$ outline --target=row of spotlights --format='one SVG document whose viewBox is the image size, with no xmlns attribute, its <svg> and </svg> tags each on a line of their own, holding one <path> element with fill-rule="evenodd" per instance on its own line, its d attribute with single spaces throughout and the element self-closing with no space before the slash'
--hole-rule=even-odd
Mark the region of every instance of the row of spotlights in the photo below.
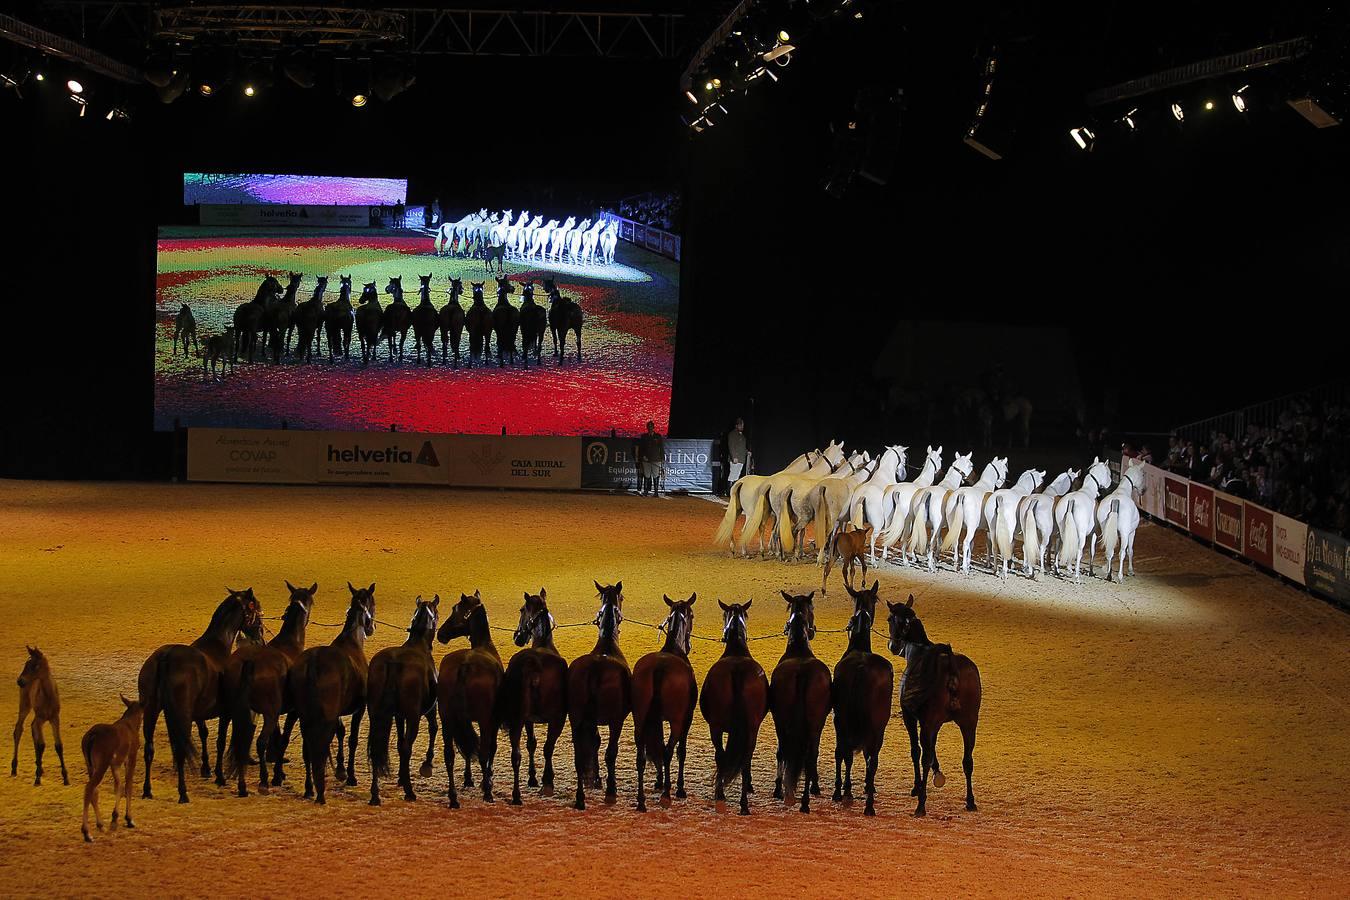
<svg viewBox="0 0 1350 900">
<path fill-rule="evenodd" d="M 1091 151 L 1096 136 L 1086 125 L 1070 129 L 1070 136 L 1078 147 L 1085 151 Z M 1237 112 L 1243 114 L 1247 112 L 1247 104 L 1244 95 L 1250 85 L 1244 85 L 1232 93 L 1230 99 Z M 1136 120 L 1138 108 L 1132 108 L 1116 121 L 1128 131 L 1135 132 L 1138 127 Z M 1185 123 L 1185 109 L 1179 102 L 1171 102 L 1169 111 L 1176 122 Z M 1215 107 L 1214 100 L 1206 100 L 1202 107 L 1207 111 L 1212 111 Z"/>
</svg>

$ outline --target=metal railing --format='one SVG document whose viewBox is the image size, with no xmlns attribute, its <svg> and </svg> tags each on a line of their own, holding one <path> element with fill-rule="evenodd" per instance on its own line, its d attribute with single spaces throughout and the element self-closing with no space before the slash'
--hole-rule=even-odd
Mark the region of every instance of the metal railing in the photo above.
<svg viewBox="0 0 1350 900">
<path fill-rule="evenodd" d="M 1176 427 L 1173 431 L 1182 440 L 1194 441 L 1197 445 L 1208 444 L 1215 432 L 1222 433 L 1235 440 L 1240 439 L 1251 426 L 1266 428 L 1275 427 L 1283 414 L 1293 408 L 1295 404 L 1305 402 L 1318 405 L 1333 403 L 1346 403 L 1350 398 L 1350 382 L 1338 381 L 1292 393 L 1267 401 Z"/>
</svg>

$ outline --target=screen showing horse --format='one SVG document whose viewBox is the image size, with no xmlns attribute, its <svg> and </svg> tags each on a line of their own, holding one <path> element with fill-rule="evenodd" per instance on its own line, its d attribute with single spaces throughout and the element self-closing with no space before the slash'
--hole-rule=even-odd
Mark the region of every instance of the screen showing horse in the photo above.
<svg viewBox="0 0 1350 900">
<path fill-rule="evenodd" d="M 402 204 L 407 198 L 407 180 L 392 178 L 362 178 L 312 175 L 207 173 L 184 173 L 183 190 L 184 204 L 272 204 L 378 206 Z"/>
<path fill-rule="evenodd" d="M 154 422 L 158 430 L 195 426 L 367 430 L 460 433 L 574 434 L 641 431 L 650 418 L 663 433 L 668 430 L 679 285 L 679 262 L 623 239 L 619 220 L 605 214 L 540 214 L 530 211 L 447 211 L 442 223 L 423 229 L 348 229 L 163 227 L 159 233 L 156 298 Z"/>
</svg>

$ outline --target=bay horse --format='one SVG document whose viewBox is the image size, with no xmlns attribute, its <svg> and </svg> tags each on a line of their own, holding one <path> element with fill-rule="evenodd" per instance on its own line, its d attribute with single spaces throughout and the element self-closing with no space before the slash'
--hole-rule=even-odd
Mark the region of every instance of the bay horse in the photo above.
<svg viewBox="0 0 1350 900">
<path fill-rule="evenodd" d="M 490 352 L 490 340 L 493 321 L 492 311 L 487 307 L 483 299 L 484 282 L 471 282 L 472 296 L 471 306 L 465 315 L 465 324 L 469 334 L 469 367 L 482 356 L 486 357 Z"/>
<path fill-rule="evenodd" d="M 377 358 L 379 343 L 384 316 L 376 288 L 376 283 L 364 283 L 362 295 L 358 298 L 358 306 L 353 316 L 362 354 L 362 365 L 366 366 Z"/>
<path fill-rule="evenodd" d="M 750 654 L 747 641 L 747 620 L 752 601 L 741 604 L 725 604 L 718 600 L 724 619 L 722 640 L 725 646 L 723 655 L 707 672 L 699 700 L 700 709 L 709 726 L 715 752 L 716 768 L 715 802 L 722 805 L 726 802 L 725 785 L 739 775 L 741 779 L 740 815 L 750 815 L 748 799 L 751 788 L 750 766 L 762 722 L 768 712 L 770 686 L 763 669 Z"/>
<path fill-rule="evenodd" d="M 541 362 L 542 344 L 548 321 L 548 311 L 534 301 L 534 284 L 531 280 L 523 289 L 523 300 L 520 309 L 520 324 L 524 364 L 528 367 L 530 353 L 533 352 L 537 363 Z"/>
<path fill-rule="evenodd" d="M 826 720 L 832 708 L 831 675 L 828 666 L 814 655 L 810 643 L 815 635 L 813 592 L 805 596 L 792 595 L 783 590 L 782 595 L 787 604 L 787 618 L 784 631 L 788 639 L 786 648 L 770 678 L 769 701 L 778 742 L 777 758 L 778 770 L 773 797 L 793 802 L 803 772 L 806 780 L 801 786 L 800 812 L 810 813 L 810 795 L 820 793 L 818 767 L 819 744 Z"/>
<path fill-rule="evenodd" d="M 500 656 L 492 640 L 486 611 L 478 590 L 471 596 L 463 594 L 435 636 L 442 644 L 467 635 L 471 647 L 453 651 L 445 656 L 440 665 L 437 697 L 442 726 L 442 738 L 450 808 L 460 808 L 455 782 L 455 748 L 465 759 L 464 787 L 473 787 L 469 762 L 475 754 L 479 761 L 484 802 L 493 802 L 492 778 L 499 724 L 497 717 L 497 697 L 504 675 Z"/>
<path fill-rule="evenodd" d="M 581 362 L 581 333 L 584 317 L 581 307 L 575 300 L 561 295 L 555 288 L 549 293 L 550 305 L 548 313 L 548 322 L 553 338 L 554 352 L 560 363 L 565 359 L 566 338 L 569 331 L 574 331 L 576 335 L 577 359 Z"/>
<path fill-rule="evenodd" d="M 390 278 L 383 292 L 393 297 L 389 306 L 383 309 L 381 321 L 381 335 L 387 339 L 389 355 L 392 362 L 394 354 L 394 334 L 398 333 L 398 360 L 402 361 L 407 332 L 411 324 L 411 311 L 404 299 L 404 294 L 401 282 L 401 276 Z"/>
<path fill-rule="evenodd" d="M 176 356 L 180 340 L 185 358 L 189 355 L 188 347 L 189 337 L 195 351 L 200 349 L 198 344 L 195 319 L 189 305 L 184 302 L 175 317 L 174 340 L 172 355 Z"/>
<path fill-rule="evenodd" d="M 321 353 L 318 340 L 325 313 L 323 296 L 327 288 L 328 276 L 319 276 L 310 299 L 299 306 L 291 318 L 291 324 L 297 332 L 296 354 L 306 362 L 310 361 L 315 350 Z M 289 348 L 289 335 L 286 343 Z"/>
<path fill-rule="evenodd" d="M 411 784 L 410 761 L 413 744 L 417 736 L 419 717 L 427 718 L 429 739 L 427 754 L 420 771 L 423 778 L 431 775 L 436 733 L 436 669 L 432 654 L 432 642 L 437 629 L 440 598 L 436 594 L 431 602 L 416 597 L 414 613 L 408 629 L 408 637 L 401 646 L 381 649 L 370 662 L 367 694 L 369 724 L 367 748 L 371 769 L 371 806 L 380 806 L 379 779 L 389 775 L 388 747 L 391 724 L 395 727 L 400 764 L 398 782 L 404 789 L 405 801 L 417 800 Z"/>
<path fill-rule="evenodd" d="M 248 795 L 245 780 L 254 727 L 254 713 L 262 718 L 256 749 L 260 772 L 259 791 L 268 793 L 267 755 L 278 733 L 279 717 L 292 710 L 287 707 L 286 682 L 289 671 L 305 648 L 306 629 L 309 624 L 317 582 L 307 588 L 298 588 L 285 581 L 290 596 L 279 631 L 266 645 L 252 644 L 239 647 L 231 656 L 223 677 L 222 692 L 225 697 L 217 742 L 225 741 L 226 727 L 225 715 L 230 715 L 232 728 L 231 752 L 237 779 L 237 791 L 240 798 Z M 275 761 L 276 776 L 272 784 L 281 785 L 281 762 L 278 756 Z"/>
<path fill-rule="evenodd" d="M 70 784 L 64 759 L 63 744 L 60 732 L 60 704 L 59 695 L 47 657 L 37 647 L 26 647 L 29 656 L 17 680 L 19 691 L 19 711 L 13 734 L 14 740 L 14 753 L 11 765 L 11 777 L 17 777 L 18 753 L 25 722 L 31 710 L 34 717 L 31 727 L 35 756 L 35 786 L 41 784 L 43 770 L 42 763 L 45 747 L 41 726 L 50 723 L 64 785 Z"/>
<path fill-rule="evenodd" d="M 353 328 L 353 308 L 350 301 L 352 289 L 352 276 L 340 276 L 340 286 L 338 299 L 324 308 L 323 322 L 329 350 L 330 362 L 334 361 L 339 354 L 345 359 L 349 357 L 350 345 Z"/>
<path fill-rule="evenodd" d="M 542 796 L 552 796 L 554 787 L 553 752 L 567 716 L 567 664 L 556 649 L 553 639 L 554 621 L 547 607 L 547 592 L 542 586 L 539 595 L 525 594 L 513 640 L 517 647 L 525 648 L 514 654 L 506 668 L 497 696 L 499 721 L 506 728 L 510 740 L 513 781 L 512 805 L 521 805 L 520 784 L 520 740 L 522 728 L 526 731 L 529 757 L 528 787 L 540 786 L 536 773 L 535 757 L 536 741 L 534 726 L 540 724 L 546 726 Z"/>
<path fill-rule="evenodd" d="M 568 667 L 567 699 L 577 781 L 575 809 L 585 810 L 585 784 L 599 782 L 598 760 L 601 726 L 608 726 L 609 736 L 606 754 L 607 780 L 605 784 L 605 801 L 612 804 L 617 798 L 615 771 L 619 741 L 624 723 L 631 710 L 631 672 L 619 645 L 623 598 L 621 580 L 612 586 L 599 584 L 595 582 L 602 603 L 594 621 L 598 629 L 597 641 L 591 651 L 574 659 Z"/>
<path fill-rule="evenodd" d="M 258 336 L 262 329 L 263 318 L 268 305 L 279 300 L 283 290 L 279 281 L 273 275 L 267 275 L 257 290 L 253 299 L 237 307 L 232 320 L 234 328 L 235 340 L 232 352 L 234 361 L 238 361 L 241 350 L 246 348 L 248 362 L 253 363 L 256 350 Z"/>
<path fill-rule="evenodd" d="M 439 312 L 431 302 L 430 294 L 432 274 L 419 277 L 419 303 L 412 311 L 412 325 L 418 362 L 421 362 L 423 348 L 426 352 L 426 364 L 429 369 L 434 364 L 434 341 L 440 322 Z"/>
<path fill-rule="evenodd" d="M 86 842 L 94 841 L 89 831 L 88 814 L 91 805 L 94 810 L 95 825 L 99 831 L 103 830 L 102 819 L 98 804 L 98 788 L 106 774 L 111 771 L 113 779 L 114 799 L 111 821 L 113 829 L 118 825 L 118 800 L 124 800 L 123 815 L 127 829 L 135 827 L 129 811 L 136 754 L 139 748 L 139 730 L 142 726 L 144 708 L 142 704 L 119 695 L 125 708 L 123 714 L 115 724 L 95 724 L 82 736 L 81 747 L 88 773 L 88 780 L 84 794 L 81 831 Z"/>
<path fill-rule="evenodd" d="M 939 729 L 945 722 L 955 722 L 963 737 L 963 768 L 967 785 L 966 810 L 977 811 L 972 785 L 973 755 L 982 691 L 978 668 L 967 656 L 954 653 L 950 645 L 932 643 L 913 609 L 914 598 L 912 593 L 904 604 L 888 603 L 889 645 L 891 652 L 904 658 L 906 666 L 901 682 L 900 699 L 902 717 L 909 736 L 915 779 L 911 795 L 919 798 L 914 816 L 925 816 L 928 773 L 931 767 L 934 787 L 941 788 L 945 782 L 936 757 L 936 743 Z"/>
<path fill-rule="evenodd" d="M 482 244 L 482 257 L 486 272 L 490 274 L 493 270 L 493 263 L 496 263 L 498 273 L 504 273 L 504 262 L 506 251 L 506 244 L 494 244 L 489 241 Z"/>
<path fill-rule="evenodd" d="M 356 785 L 354 761 L 360 726 L 366 703 L 368 668 L 364 647 L 366 639 L 375 632 L 375 584 L 359 590 L 348 582 L 351 600 L 342 631 L 329 645 L 309 649 L 303 652 L 287 675 L 287 690 L 291 705 L 299 717 L 306 774 L 305 798 L 312 796 L 321 805 L 326 803 L 327 764 L 333 739 L 337 737 L 339 743 L 334 777 L 343 781 L 342 738 L 341 716 L 351 715 L 345 782 L 350 786 Z M 290 721 L 278 751 L 278 761 L 285 752 Z"/>
<path fill-rule="evenodd" d="M 454 367 L 458 367 L 460 359 L 460 341 L 465 323 L 465 312 L 458 299 L 463 290 L 461 279 L 452 278 L 448 292 L 451 300 L 439 311 L 438 322 L 442 346 L 442 363 L 448 362 L 448 348 L 453 345 L 454 359 Z"/>
<path fill-rule="evenodd" d="M 143 663 L 138 676 L 138 698 L 145 711 L 143 723 L 145 772 L 142 797 L 152 799 L 150 776 L 154 754 L 153 737 L 158 716 L 163 711 L 172 758 L 177 774 L 180 804 L 189 802 L 184 767 L 198 755 L 192 741 L 191 726 L 196 721 L 202 745 L 202 778 L 210 777 L 206 739 L 206 720 L 220 717 L 220 681 L 236 639 L 242 630 L 261 633 L 261 607 L 251 588 L 241 591 L 227 588 L 228 595 L 217 607 L 206 630 L 191 645 L 173 644 L 160 647 Z"/>
<path fill-rule="evenodd" d="M 516 352 L 516 338 L 520 322 L 520 313 L 507 298 L 509 294 L 514 293 L 514 287 L 507 278 L 497 278 L 497 301 L 492 310 L 492 325 L 495 333 L 497 346 L 497 357 L 500 368 L 506 365 L 504 357 L 514 364 Z"/>
<path fill-rule="evenodd" d="M 685 601 L 676 601 L 662 595 L 670 611 L 661 629 L 666 635 L 662 648 L 640 658 L 632 670 L 631 691 L 637 763 L 637 811 L 646 812 L 644 777 L 646 757 L 650 752 L 658 773 L 654 790 L 661 790 L 662 806 L 671 805 L 671 760 L 678 747 L 679 763 L 677 798 L 685 799 L 684 774 L 685 749 L 698 698 L 698 685 L 688 658 L 693 626 L 695 594 Z M 664 723 L 671 725 L 669 739 L 664 738 Z"/>
<path fill-rule="evenodd" d="M 230 372 L 234 370 L 235 363 L 232 351 L 235 331 L 234 326 L 228 326 L 222 334 L 210 336 L 206 340 L 203 355 L 203 376 L 206 381 L 208 370 L 211 376 L 215 376 L 216 364 L 219 363 L 221 377 L 225 374 L 227 366 Z"/>
<path fill-rule="evenodd" d="M 296 298 L 303 274 L 292 272 L 288 274 L 288 283 L 281 299 L 277 302 L 267 304 L 262 317 L 261 329 L 268 343 L 264 353 L 271 352 L 275 364 L 280 364 L 284 349 L 286 355 L 290 354 L 290 341 L 294 316 L 299 307 Z"/>
<path fill-rule="evenodd" d="M 865 784 L 865 815 L 874 816 L 875 774 L 887 724 L 890 718 L 894 675 L 891 663 L 885 658 L 871 651 L 871 636 L 877 598 L 878 583 L 874 581 L 872 587 L 857 591 L 846 583 L 846 589 L 854 600 L 854 611 L 846 626 L 849 642 L 846 651 L 834 669 L 832 686 L 834 718 L 836 737 L 834 802 L 853 800 L 851 772 L 854 755 L 862 751 L 866 767 Z M 845 769 L 841 790 L 841 766 Z"/>
</svg>

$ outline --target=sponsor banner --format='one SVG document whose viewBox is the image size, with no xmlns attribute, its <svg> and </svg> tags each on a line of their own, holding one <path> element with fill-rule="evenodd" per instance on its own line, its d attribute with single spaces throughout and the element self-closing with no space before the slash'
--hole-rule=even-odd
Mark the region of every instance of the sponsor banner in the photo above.
<svg viewBox="0 0 1350 900">
<path fill-rule="evenodd" d="M 256 205 L 244 204 L 199 204 L 199 224 L 209 226 L 233 226 L 367 228 L 371 223 L 371 209 L 366 206 Z"/>
<path fill-rule="evenodd" d="M 635 458 L 637 438 L 581 438 L 582 460 L 582 487 L 586 489 L 607 490 L 635 490 L 639 487 Z M 712 493 L 714 489 L 714 462 L 716 458 L 716 441 L 709 439 L 666 439 L 665 444 L 665 467 L 662 490 L 693 493 Z"/>
<path fill-rule="evenodd" d="M 619 234 L 620 238 L 630 243 L 634 242 L 634 223 L 629 220 L 624 219 L 620 219 L 620 227 Z"/>
<path fill-rule="evenodd" d="M 316 444 L 314 455 L 317 481 L 324 483 L 449 484 L 447 461 L 451 453 L 448 436 L 395 432 L 315 432 Z"/>
<path fill-rule="evenodd" d="M 647 227 L 638 223 L 634 223 L 633 228 L 633 243 L 639 246 L 646 246 L 646 237 Z"/>
<path fill-rule="evenodd" d="M 682 241 L 681 237 L 677 235 L 674 239 L 674 258 L 676 261 L 680 261 L 682 257 Z"/>
<path fill-rule="evenodd" d="M 1305 545 L 1305 583 L 1313 591 L 1343 603 L 1350 603 L 1350 543 L 1338 535 L 1316 528 L 1308 527 Z"/>
<path fill-rule="evenodd" d="M 540 489 L 577 489 L 581 487 L 581 468 L 577 454 L 577 439 L 573 437 L 528 436 L 456 435 L 448 438 L 448 483 L 458 486 Z"/>
<path fill-rule="evenodd" d="M 1305 559 L 1308 542 L 1308 529 L 1305 524 L 1275 512 L 1273 516 L 1273 567 L 1276 572 L 1300 584 L 1305 584 Z"/>
<path fill-rule="evenodd" d="M 1179 479 L 1170 475 L 1164 475 L 1164 514 L 1167 521 L 1182 528 L 1189 528 L 1188 491 L 1189 482 L 1184 479 Z"/>
<path fill-rule="evenodd" d="M 1214 490 L 1210 487 L 1192 482 L 1189 486 L 1189 529 L 1192 534 L 1207 541 L 1214 541 Z"/>
<path fill-rule="evenodd" d="M 664 232 L 661 236 L 661 247 L 660 252 L 669 257 L 674 258 L 678 258 L 676 247 L 676 239 L 674 235 Z"/>
<path fill-rule="evenodd" d="M 609 219 L 617 219 L 619 223 L 618 236 L 625 241 L 651 250 L 677 261 L 681 259 L 681 237 L 658 228 L 606 213 L 605 217 Z"/>
<path fill-rule="evenodd" d="M 1164 470 L 1150 464 L 1145 464 L 1145 488 L 1141 506 L 1144 511 L 1158 519 L 1165 518 L 1165 488 L 1164 484 L 1165 474 Z"/>
<path fill-rule="evenodd" d="M 246 482 L 266 483 L 313 483 L 315 479 L 315 433 L 305 431 L 192 428 L 188 432 L 187 478 L 192 481 Z"/>
<path fill-rule="evenodd" d="M 1243 555 L 1267 569 L 1273 568 L 1273 512 L 1246 501 L 1244 505 L 1244 528 Z"/>
<path fill-rule="evenodd" d="M 1243 525 L 1243 516 L 1244 502 L 1239 498 L 1219 492 L 1214 492 L 1214 542 L 1235 552 L 1242 552 L 1244 530 Z"/>
</svg>

